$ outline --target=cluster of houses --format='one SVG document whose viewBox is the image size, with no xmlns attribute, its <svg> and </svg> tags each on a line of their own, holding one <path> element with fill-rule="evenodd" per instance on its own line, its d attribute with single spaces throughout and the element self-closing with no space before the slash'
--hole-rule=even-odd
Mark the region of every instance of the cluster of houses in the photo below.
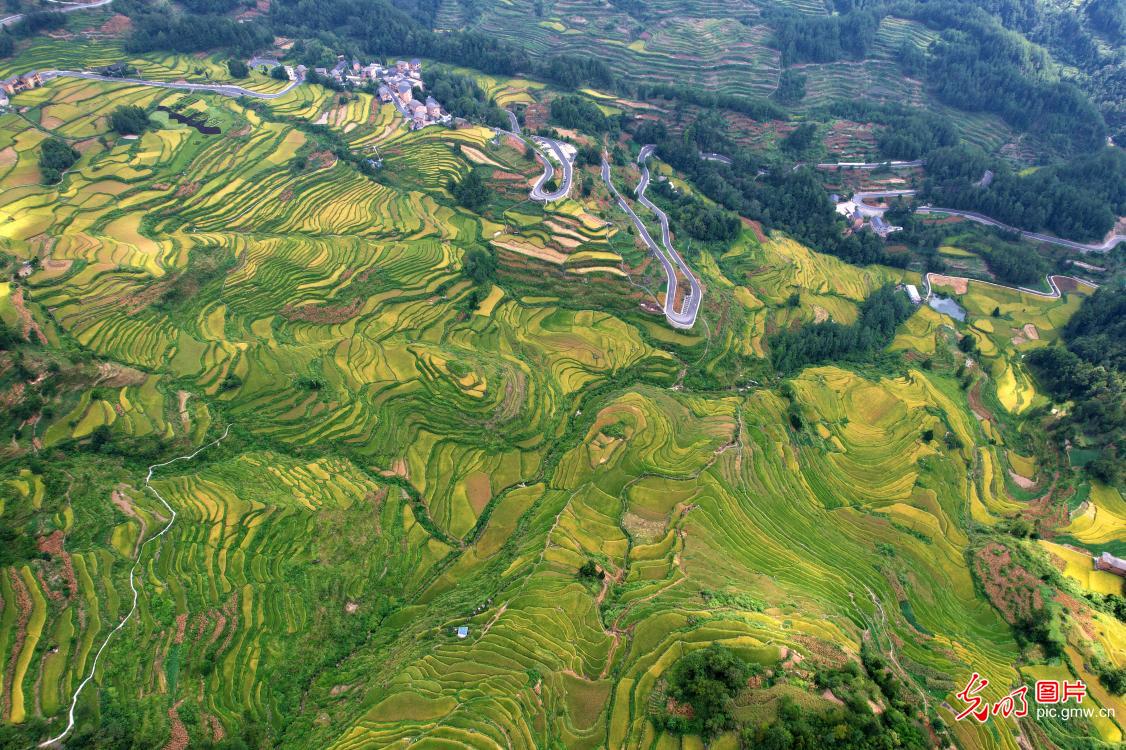
<svg viewBox="0 0 1126 750">
<path fill-rule="evenodd" d="M 0 80 L 0 108 L 9 106 L 9 97 L 20 92 L 39 87 L 44 82 L 38 72 L 32 72 L 26 74 L 13 76 L 7 79 Z"/>
<path fill-rule="evenodd" d="M 349 64 L 344 56 L 340 54 L 333 69 L 315 68 L 315 73 L 322 78 L 332 79 L 343 85 L 360 86 L 367 84 L 377 84 L 376 92 L 382 102 L 394 104 L 402 113 L 412 128 L 416 129 L 437 123 L 448 124 L 452 119 L 450 115 L 443 112 L 439 103 L 432 96 L 426 96 L 424 101 L 419 101 L 414 92 L 425 89 L 421 76 L 421 61 L 417 59 L 408 61 L 400 60 L 393 65 L 385 67 L 378 63 L 363 64 L 354 60 Z M 307 71 L 303 66 L 297 66 L 290 78 L 304 78 Z"/>
</svg>

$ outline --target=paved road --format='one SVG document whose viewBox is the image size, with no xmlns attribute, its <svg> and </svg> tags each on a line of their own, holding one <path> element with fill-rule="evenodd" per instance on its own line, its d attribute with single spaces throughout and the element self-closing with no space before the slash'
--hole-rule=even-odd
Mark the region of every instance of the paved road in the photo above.
<svg viewBox="0 0 1126 750">
<path fill-rule="evenodd" d="M 96 8 L 110 4 L 114 0 L 98 0 L 95 2 L 83 4 L 64 2 L 60 0 L 47 0 L 65 7 L 59 8 L 56 12 L 66 13 Z M 10 16 L 0 19 L 0 27 L 10 26 L 18 22 L 23 19 L 24 14 L 15 14 Z"/>
<path fill-rule="evenodd" d="M 511 129 L 514 134 L 519 136 L 523 133 L 517 117 L 511 110 L 507 109 L 505 111 L 509 119 L 511 125 Z"/>
<path fill-rule="evenodd" d="M 573 180 L 573 162 L 568 158 L 561 142 L 542 136 L 531 136 L 530 141 L 524 137 L 519 129 L 519 125 L 513 113 L 506 110 L 515 130 L 506 130 L 495 128 L 496 132 L 513 136 L 527 144 L 534 146 L 537 159 L 543 164 L 544 172 L 530 191 L 530 200 L 549 202 L 563 198 L 569 194 Z M 555 168 L 549 153 L 555 157 L 561 165 L 563 174 L 562 184 L 554 191 L 546 192 L 543 187 L 555 176 Z"/>
<path fill-rule="evenodd" d="M 653 239 L 645 225 L 620 194 L 611 180 L 609 163 L 603 158 L 601 170 L 603 180 L 616 200 L 618 207 L 627 214 L 647 246 L 658 257 L 666 276 L 666 290 L 664 310 L 665 317 L 674 328 L 689 329 L 694 326 L 702 297 L 702 291 L 696 278 L 687 265 L 672 246 L 669 237 L 667 216 L 644 196 L 649 180 L 649 172 L 644 163 L 655 147 L 648 145 L 643 148 L 638 160 L 643 174 L 636 190 L 640 201 L 657 215 L 662 227 L 662 241 L 660 245 Z M 689 281 L 691 288 L 684 300 L 680 310 L 674 309 L 678 282 L 674 263 Z"/>
<path fill-rule="evenodd" d="M 61 77 L 69 77 L 139 85 L 189 91 L 204 91 L 234 97 L 244 96 L 252 98 L 270 100 L 279 98 L 301 83 L 300 79 L 292 81 L 281 91 L 270 93 L 257 92 L 239 86 L 226 84 L 205 84 L 152 81 L 135 78 L 110 76 L 83 71 L 50 70 L 40 72 L 42 79 L 51 79 Z"/>
<path fill-rule="evenodd" d="M 533 188 L 530 195 L 533 200 L 540 200 L 546 202 L 557 200 L 564 197 L 569 193 L 573 179 L 573 166 L 559 142 L 553 139 L 535 135 L 531 139 L 543 148 L 549 149 L 559 161 L 562 167 L 563 176 L 562 183 L 555 191 L 545 192 L 543 187 L 554 177 L 555 169 L 546 150 L 541 158 L 545 168 L 544 173 Z"/>
<path fill-rule="evenodd" d="M 856 205 L 862 215 L 867 217 L 876 216 L 882 217 L 887 209 L 882 207 L 871 205 L 866 202 L 869 199 L 879 199 L 910 196 L 915 196 L 916 190 L 897 190 L 895 191 L 871 192 L 860 192 L 854 193 L 852 200 Z"/>
<path fill-rule="evenodd" d="M 733 165 L 733 160 L 729 157 L 722 154 L 711 152 L 705 152 L 701 151 L 699 154 L 699 158 L 703 160 L 717 162 L 729 165 Z"/>
<path fill-rule="evenodd" d="M 1055 279 L 1070 279 L 1097 289 L 1099 285 L 1091 281 L 1072 276 L 1058 275 L 1046 275 L 1046 280 L 1051 292 L 1044 292 L 1024 287 L 1015 287 L 998 284 L 992 282 L 966 277 L 954 277 L 931 272 L 924 276 L 925 295 L 924 300 L 929 299 L 932 295 L 931 276 L 945 276 L 949 278 L 980 284 L 984 284 L 1008 290 L 1014 290 L 1048 299 L 1057 299 L 1061 297 L 1061 292 Z"/>
<path fill-rule="evenodd" d="M 1085 253 L 1104 253 L 1126 241 L 1126 235 L 1115 234 L 1100 244 L 1085 244 L 1045 234 L 1023 230 L 1003 223 L 976 212 L 925 205 L 917 208 L 915 213 L 924 214 L 945 214 L 958 217 L 1018 234 L 1025 240 L 1054 244 Z M 852 199 L 864 216 L 882 216 L 886 209 L 865 203 L 866 199 L 877 199 L 890 197 L 911 196 L 917 194 L 913 189 L 881 192 L 856 192 Z"/>
<path fill-rule="evenodd" d="M 921 167 L 926 163 L 922 160 L 906 161 L 894 161 L 872 162 L 852 162 L 820 163 L 816 165 L 819 168 L 826 169 L 833 168 L 871 170 L 882 168 L 904 168 Z"/>
</svg>

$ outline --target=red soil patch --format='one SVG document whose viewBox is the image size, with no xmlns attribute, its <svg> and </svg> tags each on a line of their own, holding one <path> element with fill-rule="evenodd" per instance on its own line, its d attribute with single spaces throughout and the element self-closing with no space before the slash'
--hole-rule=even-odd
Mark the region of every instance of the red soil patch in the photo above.
<svg viewBox="0 0 1126 750">
<path fill-rule="evenodd" d="M 188 617 L 187 613 L 183 613 L 176 616 L 176 633 L 173 640 L 174 645 L 183 643 Z"/>
<path fill-rule="evenodd" d="M 122 35 L 132 30 L 133 26 L 131 19 L 123 14 L 115 14 L 99 27 L 99 32 L 109 35 Z"/>
<path fill-rule="evenodd" d="M 350 319 L 360 310 L 364 301 L 362 297 L 358 297 L 348 304 L 336 306 L 303 306 L 295 307 L 288 304 L 280 310 L 280 315 L 288 320 L 307 322 L 318 324 L 331 324 L 340 323 Z"/>
<path fill-rule="evenodd" d="M 221 741 L 225 738 L 225 731 L 222 725 L 216 716 L 209 714 L 203 714 L 203 725 L 210 726 L 212 735 L 212 740 L 217 743 Z"/>
<path fill-rule="evenodd" d="M 16 287 L 10 297 L 12 304 L 15 309 L 20 320 L 20 330 L 22 337 L 29 342 L 33 331 L 40 343 L 45 345 L 48 343 L 46 338 L 39 326 L 24 303 L 23 287 Z"/>
<path fill-rule="evenodd" d="M 550 109 L 549 103 L 536 102 L 528 105 L 525 110 L 525 124 L 524 129 L 531 132 L 534 132 L 547 125 Z"/>
<path fill-rule="evenodd" d="M 311 154 L 308 160 L 319 167 L 332 167 L 336 162 L 336 156 L 328 151 L 318 151 Z"/>
<path fill-rule="evenodd" d="M 750 228 L 754 233 L 757 240 L 761 243 L 765 243 L 768 239 L 764 231 L 760 222 L 744 218 L 742 220 L 744 226 Z"/>
<path fill-rule="evenodd" d="M 1068 612 L 1083 631 L 1086 638 L 1093 640 L 1097 634 L 1089 609 L 1077 599 L 1061 591 L 1057 591 L 1053 599 L 1058 603 Z"/>
<path fill-rule="evenodd" d="M 26 633 L 26 627 L 31 611 L 31 602 L 29 593 L 22 579 L 13 568 L 9 568 L 8 572 L 11 585 L 16 596 L 16 604 L 18 609 L 17 620 L 15 624 L 15 635 L 6 672 L 5 685 L 11 685 L 12 683 L 17 659 L 22 649 Z M 4 690 L 3 716 L 10 719 L 12 704 L 10 690 Z"/>
<path fill-rule="evenodd" d="M 201 187 L 200 182 L 196 181 L 183 184 L 178 189 L 176 193 L 176 197 L 192 197 Z"/>
<path fill-rule="evenodd" d="M 73 567 L 71 557 L 64 549 L 65 536 L 61 530 L 56 530 L 50 536 L 40 538 L 37 545 L 40 552 L 48 553 L 54 558 L 60 561 L 62 568 L 62 576 L 66 584 L 67 591 L 71 597 L 76 596 L 78 592 L 77 579 Z"/>
<path fill-rule="evenodd" d="M 189 741 L 189 737 L 185 726 L 179 717 L 177 710 L 182 701 L 181 700 L 168 709 L 168 715 L 171 721 L 171 735 L 169 740 L 164 746 L 163 750 L 183 750 L 188 747 Z"/>
<path fill-rule="evenodd" d="M 1062 293 L 1070 293 L 1078 291 L 1080 287 L 1080 283 L 1070 277 L 1058 276 L 1052 276 L 1053 280 L 1061 292 Z"/>
<path fill-rule="evenodd" d="M 1043 597 L 1041 593 L 1041 580 L 1014 562 L 1009 549 L 998 543 L 989 543 L 975 553 L 973 560 L 974 568 L 983 584 L 987 596 L 1010 625 L 1025 620 L 1044 607 Z"/>
<path fill-rule="evenodd" d="M 288 202 L 294 198 L 294 193 L 292 188 L 285 188 L 279 196 L 278 200 L 282 203 Z"/>
<path fill-rule="evenodd" d="M 492 495 L 490 480 L 487 474 L 480 472 L 475 472 L 466 477 L 466 493 L 471 506 L 478 515 L 483 512 Z"/>
</svg>

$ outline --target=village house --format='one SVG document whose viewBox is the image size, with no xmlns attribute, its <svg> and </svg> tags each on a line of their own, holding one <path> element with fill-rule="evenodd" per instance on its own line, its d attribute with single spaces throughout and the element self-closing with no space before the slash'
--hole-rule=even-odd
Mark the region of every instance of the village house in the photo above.
<svg viewBox="0 0 1126 750">
<path fill-rule="evenodd" d="M 413 92 L 411 84 L 406 81 L 402 81 L 398 84 L 397 89 L 398 97 L 401 103 L 405 105 L 410 103 L 413 97 Z"/>
<path fill-rule="evenodd" d="M 431 96 L 427 96 L 425 103 L 426 113 L 429 118 L 437 119 L 441 117 L 441 108 L 437 101 Z"/>
<path fill-rule="evenodd" d="M 427 107 L 422 103 L 416 100 L 411 100 L 408 109 L 411 113 L 413 118 L 413 126 L 417 128 L 427 125 Z"/>
<path fill-rule="evenodd" d="M 407 73 L 410 68 L 408 61 L 400 60 L 395 63 L 396 70 L 401 74 Z"/>
<path fill-rule="evenodd" d="M 388 103 L 392 101 L 392 96 L 390 88 L 385 84 L 381 84 L 378 88 L 378 95 L 381 101 L 385 103 Z"/>
<path fill-rule="evenodd" d="M 10 101 L 7 94 L 0 90 L 0 109 L 3 109 L 7 107 Z"/>
<path fill-rule="evenodd" d="M 42 86 L 42 79 L 37 71 L 22 75 L 14 76 L 0 82 L 0 89 L 7 95 L 11 95 Z"/>
<path fill-rule="evenodd" d="M 409 69 L 413 72 L 420 72 L 421 68 L 421 62 L 419 59 L 415 58 L 409 62 Z"/>
<path fill-rule="evenodd" d="M 1099 557 L 1094 558 L 1095 566 L 1098 570 L 1109 572 L 1122 577 L 1126 577 L 1126 560 L 1114 556 L 1107 552 L 1103 552 Z"/>
</svg>

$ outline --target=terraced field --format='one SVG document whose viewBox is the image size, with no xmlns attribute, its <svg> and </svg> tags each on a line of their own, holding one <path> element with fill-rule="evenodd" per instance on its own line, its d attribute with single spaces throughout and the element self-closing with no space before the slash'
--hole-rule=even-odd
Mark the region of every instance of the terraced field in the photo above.
<svg viewBox="0 0 1126 750">
<path fill-rule="evenodd" d="M 1047 492 L 1053 474 L 1021 417 L 1042 403 L 1020 361 L 1020 352 L 1053 340 L 1088 289 L 1051 301 L 973 283 L 958 295 L 971 317 L 964 325 L 924 308 L 899 329 L 887 368 L 814 366 L 783 382 L 766 365 L 772 333 L 819 321 L 855 322 L 864 299 L 882 285 L 919 279 L 894 268 L 851 266 L 750 225 L 726 254 L 692 259 L 708 290 L 697 331 L 685 336 L 644 311 L 645 258 L 613 220 L 604 192 L 543 205 L 526 200 L 538 167 L 513 143 L 484 128 L 406 130 L 392 107 L 300 86 L 280 99 L 257 103 L 103 82 L 59 79 L 15 99 L 21 111 L 0 115 L 0 248 L 21 272 L 0 286 L 0 319 L 27 337 L 25 365 L 58 386 L 48 408 L 4 439 L 0 520 L 22 528 L 0 574 L 0 723 L 28 743 L 62 731 L 73 692 L 132 601 L 129 571 L 137 560 L 138 610 L 110 642 L 77 702 L 73 747 L 92 746 L 123 725 L 136 746 L 178 748 L 235 738 L 253 747 L 696 747 L 656 728 L 668 669 L 681 655 L 718 641 L 775 674 L 777 685 L 750 684 L 737 698 L 737 716 L 771 722 L 785 691 L 820 711 L 834 704 L 814 683 L 817 671 L 859 661 L 862 644 L 882 655 L 932 729 L 949 731 L 963 747 L 1016 749 L 1025 725 L 954 721 L 956 694 L 974 671 L 989 674 L 993 700 L 1030 675 L 1084 667 L 1094 654 L 1123 664 L 1121 625 L 1100 614 L 1097 638 L 1072 637 L 1065 657 L 1028 660 L 968 564 L 988 532 L 1040 499 L 1013 475 Z M 1082 485 L 1086 498 L 1057 542 L 1117 550 L 1126 509 L 1113 488 Z M 165 116 L 137 140 L 107 135 L 106 115 L 122 102 L 193 113 L 222 131 L 209 136 Z M 72 142 L 82 156 L 55 187 L 41 184 L 37 152 L 49 135 Z M 459 207 L 447 188 L 474 170 L 491 191 L 481 214 Z M 381 168 L 369 179 L 320 139 L 317 122 Z M 494 251 L 498 273 L 478 286 L 462 268 L 471 251 Z M 980 339 L 970 390 L 960 380 L 959 336 Z M 204 445 L 229 429 L 227 438 L 191 459 L 157 469 L 146 492 L 145 466 Z M 488 89 L 520 101 L 520 82 L 488 80 Z M 174 76 L 185 60 L 153 57 L 143 63 Z M 71 358 L 64 377 L 44 364 L 47 351 Z M 1105 587 L 1105 578 L 1078 576 L 1075 585 Z M 1101 691 L 1092 700 L 1116 707 L 1122 700 Z M 1096 732 L 1107 739 L 1122 727 L 1107 721 Z M 566 5 L 567 18 L 595 10 Z M 577 574 L 590 561 L 603 576 Z"/>
<path fill-rule="evenodd" d="M 767 47 L 770 33 L 764 25 L 748 25 L 736 19 L 751 20 L 759 11 L 754 5 L 740 0 L 693 4 L 689 11 L 668 2 L 646 5 L 655 18 L 643 26 L 627 15 L 608 13 L 606 5 L 582 0 L 562 0 L 549 4 L 540 22 L 532 27 L 525 20 L 534 14 L 533 0 L 511 0 L 492 5 L 475 25 L 475 29 L 521 43 L 537 54 L 591 53 L 592 49 L 617 71 L 629 78 L 657 83 L 675 83 L 746 95 L 765 95 L 776 89 L 779 73 L 779 53 Z"/>
</svg>

